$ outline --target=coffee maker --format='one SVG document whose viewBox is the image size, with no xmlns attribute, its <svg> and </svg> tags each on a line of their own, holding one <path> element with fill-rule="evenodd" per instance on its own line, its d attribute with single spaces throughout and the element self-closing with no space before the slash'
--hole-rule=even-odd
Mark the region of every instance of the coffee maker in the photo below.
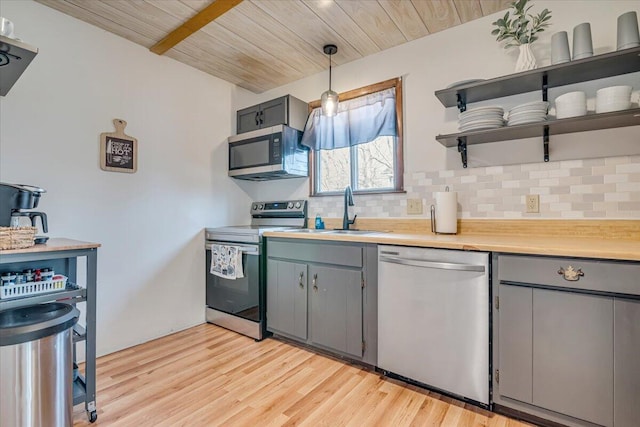
<svg viewBox="0 0 640 427">
<path fill-rule="evenodd" d="M 26 217 L 30 219 L 32 226 L 36 227 L 36 219 L 40 218 L 43 232 L 48 233 L 47 216 L 44 212 L 33 211 L 38 205 L 41 194 L 47 192 L 43 189 L 29 185 L 2 183 L 0 181 L 0 226 L 11 227 L 19 227 L 21 217 Z M 48 238 L 44 236 L 36 236 L 36 243 L 44 243 Z"/>
</svg>

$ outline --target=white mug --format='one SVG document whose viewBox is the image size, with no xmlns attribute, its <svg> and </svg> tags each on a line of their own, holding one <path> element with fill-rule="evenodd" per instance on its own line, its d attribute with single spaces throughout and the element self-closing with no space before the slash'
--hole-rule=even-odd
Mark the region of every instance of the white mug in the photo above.
<svg viewBox="0 0 640 427">
<path fill-rule="evenodd" d="M 4 17 L 0 17 L 0 35 L 8 37 L 13 37 L 14 26 L 12 22 Z"/>
</svg>

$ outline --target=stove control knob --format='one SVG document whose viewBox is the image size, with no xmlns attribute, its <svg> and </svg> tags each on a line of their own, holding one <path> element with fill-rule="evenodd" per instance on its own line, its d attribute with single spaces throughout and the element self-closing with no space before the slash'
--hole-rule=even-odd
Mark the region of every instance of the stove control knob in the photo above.
<svg viewBox="0 0 640 427">
<path fill-rule="evenodd" d="M 291 202 L 289 202 L 287 206 L 289 208 L 287 209 L 292 209 L 293 207 L 293 203 Z"/>
<path fill-rule="evenodd" d="M 299 201 L 295 203 L 295 208 L 298 209 L 301 207 L 301 201 L 300 203 Z"/>
<path fill-rule="evenodd" d="M 259 204 L 258 209 L 261 210 L 263 209 L 263 204 Z"/>
<path fill-rule="evenodd" d="M 257 204 L 253 204 L 253 210 L 257 210 L 258 209 L 258 205 Z"/>
</svg>

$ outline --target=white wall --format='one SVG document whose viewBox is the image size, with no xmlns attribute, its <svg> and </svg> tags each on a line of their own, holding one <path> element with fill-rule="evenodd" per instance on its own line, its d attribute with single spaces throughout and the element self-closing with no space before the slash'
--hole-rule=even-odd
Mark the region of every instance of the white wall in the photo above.
<svg viewBox="0 0 640 427">
<path fill-rule="evenodd" d="M 204 267 L 203 228 L 248 220 L 249 197 L 226 175 L 227 162 L 226 139 L 230 133 L 232 85 L 168 58 L 158 56 L 124 39 L 34 2 L 2 0 L 1 14 L 14 22 L 16 36 L 39 48 L 39 53 L 8 95 L 0 99 L 0 181 L 39 185 L 47 190 L 39 207 L 49 215 L 50 236 L 98 242 L 103 245 L 98 252 L 97 348 L 100 355 L 204 322 Z M 113 118 L 120 118 L 129 122 L 125 132 L 139 140 L 138 172 L 134 174 L 106 172 L 98 168 L 99 133 L 113 131 Z"/>
<path fill-rule="evenodd" d="M 436 135 L 457 132 L 457 108 L 445 109 L 433 93 L 454 82 L 474 78 L 490 78 L 513 73 L 518 50 L 505 51 L 490 33 L 493 28 L 491 24 L 503 11 L 402 45 L 333 69 L 332 89 L 342 92 L 402 75 L 404 88 L 405 163 L 406 179 L 416 172 L 461 169 L 460 157 L 455 148 L 446 149 L 435 140 Z M 616 47 L 616 18 L 629 10 L 640 10 L 640 1 L 534 1 L 532 12 L 537 13 L 548 7 L 552 12 L 552 25 L 533 46 L 539 65 L 550 65 L 550 37 L 554 32 L 567 30 L 571 43 L 573 27 L 583 22 L 591 22 L 594 49 L 596 54 L 614 51 Z M 577 158 L 621 156 L 640 153 L 638 142 L 639 127 L 552 137 L 551 148 L 551 161 Z M 542 143 L 540 138 L 469 147 L 469 165 L 471 174 L 484 175 L 484 169 L 472 169 L 483 166 L 542 162 Z M 324 72 L 258 95 L 239 89 L 233 97 L 234 110 L 288 93 L 306 101 L 316 100 L 328 85 L 328 72 Z M 634 99 L 637 104 L 640 87 L 640 72 L 623 76 L 550 90 L 550 100 L 571 90 L 585 90 L 592 99 L 597 88 L 617 84 L 632 84 L 635 88 Z M 308 194 L 308 182 L 299 179 L 297 183 L 257 183 L 252 186 L 254 194 L 262 194 L 266 188 L 275 193 L 279 188 L 285 196 L 303 197 Z M 471 105 L 502 105 L 507 109 L 520 103 L 541 99 L 540 91 Z M 311 201 L 321 212 L 326 198 Z M 364 211 L 364 216 L 376 216 L 374 212 Z M 429 199 L 431 195 L 423 194 L 424 199 Z M 396 197 L 389 203 L 398 203 Z"/>
</svg>

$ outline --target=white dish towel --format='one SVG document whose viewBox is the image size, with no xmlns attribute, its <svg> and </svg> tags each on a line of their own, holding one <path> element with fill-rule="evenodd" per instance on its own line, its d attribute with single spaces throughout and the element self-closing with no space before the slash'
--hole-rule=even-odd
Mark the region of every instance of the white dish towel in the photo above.
<svg viewBox="0 0 640 427">
<path fill-rule="evenodd" d="M 223 278 L 233 280 L 244 277 L 242 261 L 242 249 L 238 246 L 227 245 L 211 244 L 211 251 L 212 255 L 211 260 L 210 273 Z"/>
</svg>

